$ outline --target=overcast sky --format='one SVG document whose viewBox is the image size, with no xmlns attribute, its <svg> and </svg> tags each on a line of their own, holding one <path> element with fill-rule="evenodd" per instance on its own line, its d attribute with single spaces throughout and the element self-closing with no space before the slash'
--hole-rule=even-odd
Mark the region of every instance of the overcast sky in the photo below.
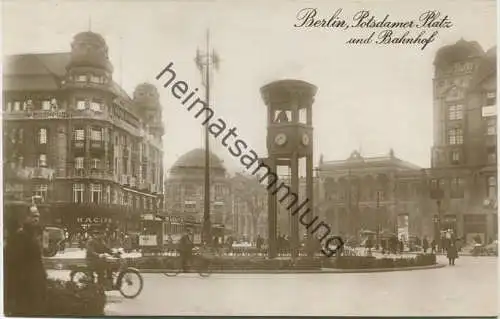
<svg viewBox="0 0 500 319">
<path fill-rule="evenodd" d="M 131 96 L 136 84 L 149 82 L 159 86 L 166 127 L 165 144 L 165 163 L 169 168 L 181 154 L 203 145 L 201 125 L 155 78 L 159 71 L 170 62 L 174 63 L 178 78 L 187 81 L 191 88 L 200 87 L 200 77 L 194 62 L 197 47 L 204 47 L 205 28 L 210 27 L 213 45 L 221 57 L 220 69 L 214 76 L 213 103 L 218 115 L 236 127 L 241 137 L 260 154 L 266 154 L 266 111 L 259 92 L 261 86 L 276 79 L 293 78 L 307 81 L 319 87 L 313 108 L 315 160 L 316 165 L 322 153 L 326 160 L 346 159 L 353 149 L 361 149 L 363 156 L 387 154 L 392 147 L 396 156 L 424 167 L 429 167 L 432 142 L 432 94 L 433 58 L 439 47 L 456 42 L 461 38 L 478 41 L 485 50 L 496 44 L 496 16 L 495 1 L 463 1 L 266 1 L 99 1 L 47 1 L 43 3 L 20 1 L 3 3 L 3 54 L 69 51 L 73 35 L 89 29 L 103 35 L 109 47 L 110 57 L 115 69 L 114 78 Z M 436 40 L 423 51 L 417 45 L 393 46 L 344 44 L 351 36 L 370 35 L 371 30 L 345 30 L 321 28 L 294 28 L 297 12 L 306 7 L 318 8 L 318 16 L 329 16 L 341 7 L 343 17 L 350 22 L 357 10 L 370 10 L 380 19 L 390 13 L 390 20 L 402 21 L 414 19 L 427 10 L 439 10 L 451 19 L 454 27 L 440 30 Z M 231 171 L 242 171 L 241 165 L 224 148 L 214 144 L 214 149 Z"/>
</svg>

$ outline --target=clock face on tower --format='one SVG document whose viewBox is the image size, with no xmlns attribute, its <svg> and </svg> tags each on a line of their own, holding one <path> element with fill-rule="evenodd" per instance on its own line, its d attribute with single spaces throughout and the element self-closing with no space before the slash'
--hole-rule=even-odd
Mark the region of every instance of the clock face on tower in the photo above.
<svg viewBox="0 0 500 319">
<path fill-rule="evenodd" d="M 308 144 L 309 146 L 310 139 L 308 134 L 304 133 L 302 136 L 302 141 L 303 145 L 307 146 Z"/>
<path fill-rule="evenodd" d="M 280 134 L 277 134 L 274 141 L 279 146 L 281 146 L 285 144 L 287 140 L 287 136 L 283 133 L 278 133 Z"/>
</svg>

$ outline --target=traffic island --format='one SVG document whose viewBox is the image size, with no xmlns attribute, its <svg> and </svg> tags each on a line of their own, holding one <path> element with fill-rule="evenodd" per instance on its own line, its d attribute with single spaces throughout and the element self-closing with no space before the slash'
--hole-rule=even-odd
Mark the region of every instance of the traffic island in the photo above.
<svg viewBox="0 0 500 319">
<path fill-rule="evenodd" d="M 300 258 L 294 261 L 290 259 L 268 259 L 264 257 L 238 257 L 220 256 L 211 258 L 211 271 L 215 273 L 322 273 L 329 272 L 333 273 L 350 272 L 363 272 L 409 270 L 436 268 L 441 266 L 437 264 L 435 255 L 427 254 L 429 255 L 418 255 L 414 257 L 386 258 L 379 258 L 364 256 L 345 256 L 326 258 L 327 257 L 313 258 Z M 151 256 L 149 257 L 127 258 L 128 266 L 136 268 L 145 273 L 162 273 L 175 268 L 178 263 L 178 257 L 166 256 Z M 67 270 L 76 265 L 85 265 L 85 259 L 74 259 L 46 258 L 44 262 L 46 269 Z"/>
</svg>

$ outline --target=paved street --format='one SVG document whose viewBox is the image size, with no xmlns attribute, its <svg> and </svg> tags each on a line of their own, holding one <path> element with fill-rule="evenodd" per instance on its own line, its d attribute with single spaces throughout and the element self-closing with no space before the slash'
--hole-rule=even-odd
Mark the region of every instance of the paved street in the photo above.
<svg viewBox="0 0 500 319">
<path fill-rule="evenodd" d="M 457 262 L 457 266 L 428 270 L 355 274 L 214 274 L 208 278 L 201 278 L 193 274 L 182 274 L 177 277 L 169 278 L 161 274 L 144 274 L 145 284 L 143 292 L 137 299 L 131 300 L 124 299 L 116 292 L 109 293 L 107 314 L 112 315 L 306 315 L 333 315 L 388 316 L 394 315 L 417 316 L 491 316 L 497 314 L 497 259 L 492 257 L 474 257 L 462 256 Z M 49 271 L 51 276 L 67 279 L 68 273 L 64 271 Z M 438 257 L 441 264 L 447 261 L 442 257 Z"/>
</svg>

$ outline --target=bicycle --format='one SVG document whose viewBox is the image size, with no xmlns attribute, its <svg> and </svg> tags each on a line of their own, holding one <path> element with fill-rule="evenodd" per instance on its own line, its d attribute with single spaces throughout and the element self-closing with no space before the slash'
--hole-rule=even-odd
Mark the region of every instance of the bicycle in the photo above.
<svg viewBox="0 0 500 319">
<path fill-rule="evenodd" d="M 197 273 L 202 277 L 207 277 L 211 275 L 212 271 L 211 266 L 211 262 L 209 256 L 214 254 L 214 252 L 205 248 L 203 248 L 195 251 L 189 260 L 193 263 L 194 260 L 194 267 Z M 185 271 L 182 268 L 182 256 L 178 256 L 173 260 L 164 264 L 166 270 L 163 274 L 169 277 L 175 277 L 180 273 Z"/>
<path fill-rule="evenodd" d="M 104 287 L 106 291 L 119 291 L 124 298 L 131 299 L 136 298 L 142 291 L 144 282 L 143 278 L 138 269 L 128 266 L 126 260 L 122 259 L 120 253 L 116 253 L 111 257 L 105 257 L 109 260 L 113 261 L 115 265 L 111 265 L 112 279 L 110 284 L 106 284 Z M 84 284 L 97 283 L 95 270 L 90 268 L 87 266 L 78 265 L 70 267 L 71 271 L 69 280 L 77 284 Z M 135 292 L 131 293 L 127 292 L 126 288 L 134 285 L 131 278 L 135 276 L 138 280 L 138 286 Z"/>
</svg>

